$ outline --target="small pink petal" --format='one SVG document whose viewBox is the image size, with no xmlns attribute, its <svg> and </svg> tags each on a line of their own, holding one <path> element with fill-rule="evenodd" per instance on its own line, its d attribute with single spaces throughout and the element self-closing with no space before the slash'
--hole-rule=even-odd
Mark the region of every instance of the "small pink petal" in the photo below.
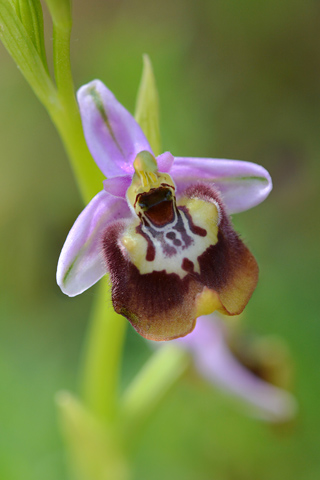
<svg viewBox="0 0 320 480">
<path fill-rule="evenodd" d="M 165 173 L 169 173 L 171 169 L 174 162 L 174 158 L 170 152 L 165 152 L 157 157 L 158 171 L 161 172 Z"/>
<path fill-rule="evenodd" d="M 125 198 L 126 196 L 126 192 L 130 185 L 132 181 L 132 177 L 129 175 L 124 175 L 126 176 L 121 176 L 111 177 L 103 181 L 104 190 L 110 194 L 116 197 Z"/>
</svg>

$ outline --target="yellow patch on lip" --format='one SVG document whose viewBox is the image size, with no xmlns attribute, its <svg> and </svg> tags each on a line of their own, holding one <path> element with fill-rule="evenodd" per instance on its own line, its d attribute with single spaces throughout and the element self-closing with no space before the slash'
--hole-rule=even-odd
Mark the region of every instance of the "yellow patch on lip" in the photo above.
<svg viewBox="0 0 320 480">
<path fill-rule="evenodd" d="M 130 254 L 134 253 L 135 250 L 137 246 L 137 240 L 136 236 L 135 236 L 128 234 L 124 236 L 123 236 L 121 240 L 123 245 Z"/>
<path fill-rule="evenodd" d="M 203 315 L 207 315 L 212 313 L 216 310 L 223 308 L 218 296 L 217 292 L 206 287 L 204 287 L 203 291 L 196 296 L 195 302 L 196 306 L 196 310 L 195 317 L 198 317 Z"/>
<path fill-rule="evenodd" d="M 144 237 L 136 233 L 136 228 L 140 221 L 136 221 L 126 229 L 125 234 L 122 236 L 121 241 L 122 244 L 125 248 L 129 256 L 130 260 L 139 270 L 139 271 L 143 270 L 143 266 L 146 262 L 146 253 L 148 244 Z"/>
<path fill-rule="evenodd" d="M 211 202 L 203 200 L 198 198 L 194 198 L 182 197 L 179 201 L 178 205 L 187 207 L 190 214 L 194 223 L 199 226 L 207 229 L 212 230 L 212 234 L 216 236 L 217 234 L 217 230 L 215 227 L 219 226 L 220 218 L 220 211 L 218 204 L 215 202 Z M 217 241 L 217 238 L 215 238 L 214 245 Z"/>
</svg>

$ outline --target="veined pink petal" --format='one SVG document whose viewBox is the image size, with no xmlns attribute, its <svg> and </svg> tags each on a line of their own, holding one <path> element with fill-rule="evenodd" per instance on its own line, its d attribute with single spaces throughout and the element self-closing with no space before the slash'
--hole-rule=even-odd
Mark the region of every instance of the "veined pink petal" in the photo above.
<svg viewBox="0 0 320 480">
<path fill-rule="evenodd" d="M 254 413 L 261 418 L 273 422 L 286 421 L 293 417 L 296 411 L 296 402 L 293 396 L 289 393 L 260 379 L 243 366 L 231 353 L 225 340 L 225 330 L 221 320 L 217 316 L 211 315 L 204 317 L 199 317 L 195 330 L 187 336 L 173 341 L 180 345 L 188 348 L 192 352 L 197 369 L 202 376 L 212 383 L 248 402 L 254 409 Z"/>
<path fill-rule="evenodd" d="M 272 182 L 269 173 L 261 166 L 254 163 L 236 160 L 182 157 L 175 157 L 174 163 L 170 172 L 176 184 L 178 193 L 186 189 L 189 185 L 193 184 L 197 181 L 213 183 L 220 192 L 224 203 L 229 214 L 236 213 L 252 208 L 262 202 L 269 194 L 272 189 Z"/>
<path fill-rule="evenodd" d="M 133 173 L 133 162 L 137 154 L 142 151 L 146 150 L 152 153 L 151 148 L 142 130 L 131 114 L 118 102 L 110 90 L 100 80 L 95 80 L 81 87 L 78 92 L 78 99 L 83 126 L 85 137 L 90 151 L 95 161 L 102 172 L 108 177 Z"/>
<path fill-rule="evenodd" d="M 132 176 L 130 175 L 126 175 L 122 176 L 110 177 L 109 178 L 103 181 L 104 190 L 110 194 L 117 197 L 125 198 L 126 196 L 126 192 L 130 185 L 132 181 Z"/>
<path fill-rule="evenodd" d="M 103 191 L 96 195 L 78 217 L 69 233 L 61 252 L 57 269 L 57 282 L 63 292 L 69 296 L 74 296 L 81 293 L 90 287 L 95 283 L 107 272 L 101 249 L 101 237 L 105 229 L 112 221 L 129 217 L 131 214 L 128 206 L 125 200 L 110 195 Z"/>
</svg>

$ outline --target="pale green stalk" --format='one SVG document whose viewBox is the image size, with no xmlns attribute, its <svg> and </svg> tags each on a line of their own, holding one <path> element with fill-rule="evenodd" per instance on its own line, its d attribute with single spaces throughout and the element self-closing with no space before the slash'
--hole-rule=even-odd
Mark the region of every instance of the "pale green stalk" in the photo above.
<svg viewBox="0 0 320 480">
<path fill-rule="evenodd" d="M 70 108 L 72 103 L 70 99 L 69 103 L 70 105 L 69 109 L 62 107 L 57 111 L 51 112 L 51 117 L 58 131 L 65 148 L 68 154 L 75 178 L 84 203 L 86 205 L 101 188 L 104 177 L 93 160 L 84 138 L 79 112 L 75 103 L 73 108 Z"/>
<path fill-rule="evenodd" d="M 91 316 L 84 353 L 82 376 L 82 397 L 87 407 L 100 418 L 108 420 L 112 420 L 116 412 L 118 399 L 118 383 L 126 321 L 123 316 L 118 315 L 114 310 L 111 302 L 110 293 L 110 287 L 108 283 L 108 278 L 106 276 L 100 281 L 99 290 Z"/>
</svg>

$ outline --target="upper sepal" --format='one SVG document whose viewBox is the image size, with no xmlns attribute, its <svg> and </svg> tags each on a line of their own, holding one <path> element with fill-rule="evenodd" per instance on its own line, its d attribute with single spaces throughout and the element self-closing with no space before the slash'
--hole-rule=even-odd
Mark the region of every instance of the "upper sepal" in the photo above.
<svg viewBox="0 0 320 480">
<path fill-rule="evenodd" d="M 142 151 L 153 152 L 141 128 L 130 113 L 119 103 L 111 91 L 100 80 L 95 80 L 81 87 L 77 94 L 85 137 L 90 151 L 95 161 L 100 169 L 106 177 L 110 177 L 128 174 L 133 174 L 133 162 L 137 154 Z"/>
</svg>

